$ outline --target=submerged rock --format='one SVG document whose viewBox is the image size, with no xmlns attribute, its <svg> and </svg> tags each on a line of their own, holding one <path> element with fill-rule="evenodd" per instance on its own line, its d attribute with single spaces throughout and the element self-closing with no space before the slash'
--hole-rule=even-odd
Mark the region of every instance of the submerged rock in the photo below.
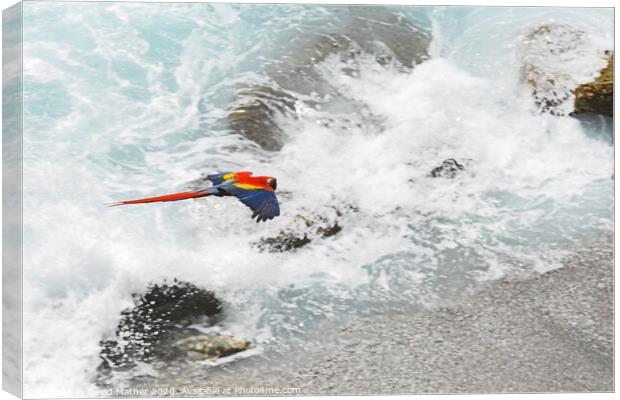
<svg viewBox="0 0 620 400">
<path fill-rule="evenodd" d="M 280 231 L 278 235 L 274 237 L 261 238 L 256 244 L 257 248 L 262 251 L 275 252 L 281 252 L 293 250 L 302 247 L 311 242 L 311 239 L 308 238 L 307 234 L 303 234 L 303 236 L 299 236 L 293 232 Z"/>
<path fill-rule="evenodd" d="M 336 234 L 342 230 L 342 227 L 338 224 L 337 220 L 333 225 L 329 225 L 324 227 L 319 227 L 316 232 L 324 238 L 330 237 Z"/>
<path fill-rule="evenodd" d="M 457 174 L 465 168 L 464 166 L 454 159 L 445 159 L 440 166 L 434 168 L 429 174 L 430 177 L 435 177 L 455 178 Z"/>
<path fill-rule="evenodd" d="M 261 251 L 278 252 L 292 251 L 302 247 L 310 243 L 314 240 L 318 240 L 328 238 L 334 236 L 343 229 L 337 220 L 345 214 L 343 210 L 356 212 L 357 208 L 351 205 L 347 205 L 343 208 L 331 207 L 326 207 L 327 210 L 332 209 L 336 216 L 329 217 L 322 215 L 315 216 L 310 218 L 302 215 L 297 215 L 290 227 L 286 230 L 281 230 L 275 237 L 263 237 L 253 244 Z"/>
<path fill-rule="evenodd" d="M 598 69 L 597 65 L 604 66 L 603 53 L 597 49 L 589 36 L 583 31 L 567 25 L 555 24 L 549 24 L 538 27 L 525 36 L 522 49 L 523 67 L 523 78 L 532 88 L 532 94 L 539 111 L 561 116 L 568 115 L 574 111 L 577 105 L 575 92 L 580 84 L 591 81 Z M 587 93 L 593 93 L 592 87 L 582 89 L 582 97 L 588 97 Z M 580 107 L 584 101 L 579 100 Z M 589 104 L 597 103 L 596 99 Z M 596 93 L 600 92 L 597 87 Z"/>
<path fill-rule="evenodd" d="M 131 368 L 138 362 L 148 362 L 156 358 L 170 358 L 176 355 L 167 343 L 173 338 L 177 340 L 179 335 L 186 335 L 192 333 L 188 326 L 194 323 L 201 322 L 208 326 L 213 324 L 222 310 L 222 304 L 215 296 L 213 292 L 200 288 L 190 283 L 175 280 L 171 283 L 155 284 L 148 287 L 143 295 L 134 294 L 135 307 L 122 311 L 115 337 L 100 342 L 101 349 L 100 356 L 102 360 L 100 371 L 112 369 L 117 370 L 123 370 Z"/>
<path fill-rule="evenodd" d="M 381 66 L 393 65 L 404 70 L 408 70 L 429 59 L 428 50 L 431 40 L 431 34 L 405 18 L 382 7 L 355 6 L 351 7 L 339 7 L 334 16 L 338 19 L 322 28 L 293 31 L 289 39 L 281 44 L 275 43 L 272 52 L 274 57 L 264 63 L 265 80 L 259 83 L 253 82 L 242 84 L 234 96 L 228 111 L 228 126 L 231 131 L 259 145 L 263 150 L 276 151 L 281 149 L 286 139 L 283 131 L 276 122 L 279 115 L 295 117 L 300 109 L 324 110 L 331 108 L 346 120 L 330 122 L 337 125 L 358 124 L 357 119 L 374 131 L 382 128 L 378 118 L 367 113 L 363 106 L 342 95 L 317 66 L 332 56 L 340 60 L 343 73 L 353 76 L 358 72 L 360 58 L 372 59 Z"/>
<path fill-rule="evenodd" d="M 272 151 L 280 150 L 284 141 L 284 134 L 276 122 L 276 115 L 294 115 L 296 99 L 283 91 L 264 85 L 252 85 L 238 91 L 235 99 L 229 108 L 228 119 L 229 128 L 249 140 L 257 144 L 265 150 Z"/>
<path fill-rule="evenodd" d="M 225 335 L 219 335 L 200 335 L 187 338 L 176 343 L 175 346 L 179 349 L 188 353 L 189 356 L 194 359 L 207 359 L 214 360 L 244 351 L 251 347 L 251 342 L 231 336 Z"/>
<path fill-rule="evenodd" d="M 607 53 L 607 66 L 601 70 L 600 75 L 592 82 L 579 85 L 575 91 L 575 113 L 589 113 L 600 114 L 609 116 L 613 116 L 613 53 Z"/>
<path fill-rule="evenodd" d="M 280 57 L 270 62 L 267 70 L 268 76 L 275 80 L 280 87 L 302 94 L 306 94 L 326 92 L 334 87 L 324 81 L 315 67 L 332 55 L 336 55 L 349 68 L 356 68 L 356 60 L 363 55 L 371 56 L 379 65 L 386 65 L 392 62 L 405 69 L 409 69 L 429 59 L 428 50 L 432 38 L 430 32 L 420 27 L 414 22 L 383 7 L 371 6 L 341 7 L 339 21 L 318 31 L 294 34 L 287 43 L 287 48 L 280 50 Z"/>
</svg>

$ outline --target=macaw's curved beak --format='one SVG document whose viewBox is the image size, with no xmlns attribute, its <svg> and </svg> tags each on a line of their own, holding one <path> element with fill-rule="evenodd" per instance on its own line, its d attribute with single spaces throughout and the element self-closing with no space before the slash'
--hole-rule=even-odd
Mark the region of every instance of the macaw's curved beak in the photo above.
<svg viewBox="0 0 620 400">
<path fill-rule="evenodd" d="M 275 191 L 277 188 L 277 180 L 274 178 L 270 178 L 267 180 L 267 184 Z"/>
</svg>

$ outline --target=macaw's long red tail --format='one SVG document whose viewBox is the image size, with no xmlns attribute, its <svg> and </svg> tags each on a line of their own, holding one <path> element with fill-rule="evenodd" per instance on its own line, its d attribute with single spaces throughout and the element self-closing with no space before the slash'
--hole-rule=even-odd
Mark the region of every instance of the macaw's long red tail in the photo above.
<svg viewBox="0 0 620 400">
<path fill-rule="evenodd" d="M 146 203 L 159 202 L 163 202 L 183 200 L 191 198 L 196 198 L 208 196 L 210 195 L 208 193 L 190 192 L 181 192 L 177 193 L 159 196 L 139 199 L 123 201 L 116 202 L 108 205 L 115 206 Z"/>
</svg>

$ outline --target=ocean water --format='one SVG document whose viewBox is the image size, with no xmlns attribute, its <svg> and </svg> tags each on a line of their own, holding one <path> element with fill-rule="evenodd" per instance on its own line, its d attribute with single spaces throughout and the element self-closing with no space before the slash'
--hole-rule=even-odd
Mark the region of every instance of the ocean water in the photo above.
<svg viewBox="0 0 620 400">
<path fill-rule="evenodd" d="M 377 308 L 414 309 L 440 304 L 496 278 L 529 276 L 560 267 L 562 259 L 598 235 L 613 230 L 613 149 L 611 120 L 600 117 L 582 120 L 539 113 L 521 75 L 524 35 L 543 24 L 562 24 L 584 31 L 590 39 L 575 67 L 580 80 L 590 80 L 606 63 L 599 54 L 613 47 L 613 11 L 609 9 L 534 8 L 394 7 L 376 9 L 409 21 L 432 35 L 427 60 L 411 69 L 393 61 L 378 65 L 375 54 L 361 53 L 352 60 L 333 54 L 310 65 L 325 85 L 310 92 L 285 88 L 289 94 L 316 102 L 297 102 L 294 114 L 274 117 L 285 138 L 280 151 L 267 151 L 231 131 L 225 120 L 238 87 L 249 82 L 277 85 L 269 75 L 281 60 L 294 60 L 305 37 L 338 30 L 355 9 L 328 6 L 25 2 L 24 8 L 24 393 L 28 398 L 99 394 L 94 382 L 99 361 L 99 340 L 113 335 L 121 310 L 132 305 L 132 293 L 142 293 L 148 284 L 178 278 L 215 291 L 226 305 L 227 317 L 217 330 L 254 341 L 257 355 L 283 352 L 319 322 Z M 202 174 L 218 170 L 248 170 L 277 177 L 282 216 L 258 225 L 249 218 L 251 212 L 233 199 L 210 198 L 144 206 L 108 208 L 107 202 L 183 190 Z M 295 252 L 263 253 L 253 243 L 299 225 L 300 216 L 336 218 L 343 231 L 329 238 L 315 240 Z M 428 172 L 450 157 L 467 164 L 456 179 L 428 178 Z M 328 101 L 335 92 L 340 102 Z"/>
</svg>

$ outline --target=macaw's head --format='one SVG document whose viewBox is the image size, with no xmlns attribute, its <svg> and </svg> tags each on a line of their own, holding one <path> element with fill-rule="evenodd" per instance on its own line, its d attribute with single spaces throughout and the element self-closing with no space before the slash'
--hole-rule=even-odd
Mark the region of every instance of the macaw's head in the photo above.
<svg viewBox="0 0 620 400">
<path fill-rule="evenodd" d="M 269 186 L 275 191 L 277 187 L 277 182 L 276 178 L 271 177 L 267 179 L 267 185 Z"/>
</svg>

